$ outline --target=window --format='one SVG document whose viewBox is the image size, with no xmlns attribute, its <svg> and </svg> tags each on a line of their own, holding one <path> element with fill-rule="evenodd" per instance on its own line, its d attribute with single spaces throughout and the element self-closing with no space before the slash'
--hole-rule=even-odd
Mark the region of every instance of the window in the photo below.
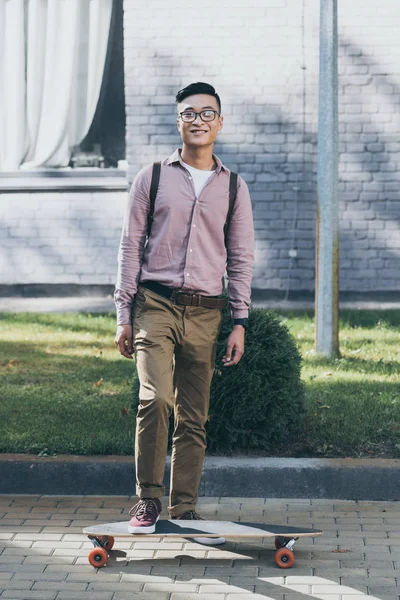
<svg viewBox="0 0 400 600">
<path fill-rule="evenodd" d="M 124 59 L 123 36 L 123 11 L 122 0 L 114 0 L 109 42 L 102 85 L 99 100 L 93 122 L 87 135 L 78 147 L 81 152 L 90 152 L 97 146 L 104 159 L 105 167 L 118 167 L 118 161 L 125 160 L 125 108 L 124 85 Z"/>
<path fill-rule="evenodd" d="M 24 171 L 26 175 L 54 169 L 60 174 L 78 167 L 116 167 L 125 157 L 125 125 L 123 51 L 123 17 L 122 0 L 82 0 L 78 3 L 68 3 L 55 0 L 45 0 L 41 2 L 4 2 L 0 0 L 2 15 L 0 22 L 0 88 L 5 91 L 0 99 L 0 171 L 1 175 Z"/>
</svg>

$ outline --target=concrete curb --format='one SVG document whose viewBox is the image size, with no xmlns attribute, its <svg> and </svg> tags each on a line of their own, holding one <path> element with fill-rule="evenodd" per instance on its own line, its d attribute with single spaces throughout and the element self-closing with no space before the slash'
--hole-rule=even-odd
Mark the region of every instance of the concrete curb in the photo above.
<svg viewBox="0 0 400 600">
<path fill-rule="evenodd" d="M 400 459 L 320 459 L 207 457 L 199 492 L 200 496 L 302 498 L 332 498 L 336 499 L 389 501 L 400 500 Z M 0 493 L 9 494 L 82 495 L 125 495 L 130 496 L 135 494 L 135 472 L 132 458 L 124 456 L 64 456 L 38 458 L 37 456 L 0 454 Z M 168 488 L 170 462 L 168 458 L 165 479 L 165 483 Z"/>
</svg>

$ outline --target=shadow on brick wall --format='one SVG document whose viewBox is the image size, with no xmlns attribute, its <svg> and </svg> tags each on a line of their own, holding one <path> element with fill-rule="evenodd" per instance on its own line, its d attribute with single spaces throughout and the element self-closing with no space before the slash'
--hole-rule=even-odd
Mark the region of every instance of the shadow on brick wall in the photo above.
<svg viewBox="0 0 400 600">
<path fill-rule="evenodd" d="M 234 105 L 223 107 L 227 137 L 221 136 L 215 147 L 216 152 L 228 167 L 240 173 L 248 183 L 253 203 L 256 238 L 256 261 L 253 280 L 253 287 L 281 293 L 288 299 L 303 293 L 310 295 L 314 291 L 315 268 L 315 241 L 317 137 L 315 132 L 307 128 L 304 115 L 298 120 L 291 118 L 282 105 L 269 104 L 267 95 L 262 102 L 237 96 Z M 398 257 L 395 228 L 400 215 L 399 178 L 396 172 L 396 142 L 392 139 L 398 133 L 385 131 L 389 114 L 395 115 L 398 110 L 395 100 L 400 87 L 356 46 L 343 38 L 340 44 L 340 123 L 340 286 L 342 292 L 400 291 Z M 154 84 L 145 96 L 136 98 L 144 124 L 128 119 L 128 147 L 132 166 L 134 170 L 152 161 L 168 156 L 180 142 L 175 123 L 176 113 L 174 97 L 177 90 L 192 80 L 207 79 L 218 87 L 218 74 L 212 65 L 207 76 L 203 66 L 190 73 L 167 52 L 154 48 L 153 57 L 148 58 L 149 64 L 159 75 L 160 85 Z M 386 112 L 370 113 L 368 91 L 373 91 L 375 86 L 384 99 Z M 297 256 L 289 256 L 289 250 L 296 250 Z M 134 113 L 135 106 L 130 106 L 129 111 Z M 351 96 L 356 99 L 352 108 Z"/>
<path fill-rule="evenodd" d="M 340 163 L 342 222 L 351 224 L 341 243 L 342 265 L 344 260 L 350 276 L 347 285 L 357 283 L 361 289 L 374 290 L 400 290 L 399 265 L 400 238 L 398 234 L 398 224 L 400 217 L 400 182 L 398 159 L 400 150 L 399 131 L 400 124 L 398 99 L 400 88 L 393 75 L 382 68 L 373 57 L 366 55 L 361 47 L 346 39 L 341 40 L 341 58 L 344 72 L 340 77 L 341 110 L 340 115 L 340 132 L 341 146 Z"/>
</svg>

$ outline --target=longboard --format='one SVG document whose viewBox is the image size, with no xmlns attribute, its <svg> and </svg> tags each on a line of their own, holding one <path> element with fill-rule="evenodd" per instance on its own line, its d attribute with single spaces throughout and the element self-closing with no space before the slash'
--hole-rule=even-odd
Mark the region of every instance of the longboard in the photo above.
<svg viewBox="0 0 400 600">
<path fill-rule="evenodd" d="M 109 523 L 83 528 L 83 534 L 88 536 L 95 548 L 90 552 L 88 558 L 91 565 L 97 568 L 104 566 L 108 560 L 109 554 L 114 545 L 115 537 L 143 539 L 151 537 L 184 538 L 214 538 L 218 537 L 231 538 L 259 538 L 270 537 L 275 538 L 275 546 L 277 550 L 275 557 L 276 564 L 281 568 L 290 568 L 294 562 L 293 546 L 296 540 L 301 537 L 314 537 L 322 535 L 323 531 L 312 529 L 281 525 L 246 522 L 216 521 L 203 520 L 158 520 L 154 533 L 133 534 L 128 532 L 128 522 L 121 522 Z"/>
</svg>

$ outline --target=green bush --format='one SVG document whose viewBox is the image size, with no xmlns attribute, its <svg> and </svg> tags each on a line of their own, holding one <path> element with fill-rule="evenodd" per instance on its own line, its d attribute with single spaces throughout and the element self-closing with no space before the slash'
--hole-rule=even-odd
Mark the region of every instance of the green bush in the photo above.
<svg viewBox="0 0 400 600">
<path fill-rule="evenodd" d="M 248 328 L 245 337 L 245 353 L 237 367 L 223 367 L 221 361 L 226 349 L 226 342 L 233 326 L 226 310 L 218 341 L 216 369 L 211 388 L 210 419 L 208 425 L 208 449 L 215 452 L 262 451 L 275 454 L 278 449 L 284 450 L 302 430 L 304 413 L 304 388 L 300 378 L 301 357 L 294 340 L 287 328 L 273 312 L 259 309 L 251 309 L 249 315 Z"/>
<path fill-rule="evenodd" d="M 209 418 L 207 425 L 208 452 L 229 454 L 243 452 L 252 452 L 276 454 L 289 449 L 293 450 L 294 443 L 302 437 L 304 418 L 304 387 L 300 378 L 301 364 L 301 357 L 293 337 L 275 313 L 259 309 L 250 309 L 248 327 L 245 337 L 245 353 L 237 367 L 223 367 L 221 360 L 225 353 L 227 339 L 232 329 L 232 322 L 227 307 L 223 313 L 223 320 L 218 340 L 216 368 L 211 387 L 211 396 Z M 139 385 L 135 379 L 133 407 L 137 409 Z"/>
</svg>

